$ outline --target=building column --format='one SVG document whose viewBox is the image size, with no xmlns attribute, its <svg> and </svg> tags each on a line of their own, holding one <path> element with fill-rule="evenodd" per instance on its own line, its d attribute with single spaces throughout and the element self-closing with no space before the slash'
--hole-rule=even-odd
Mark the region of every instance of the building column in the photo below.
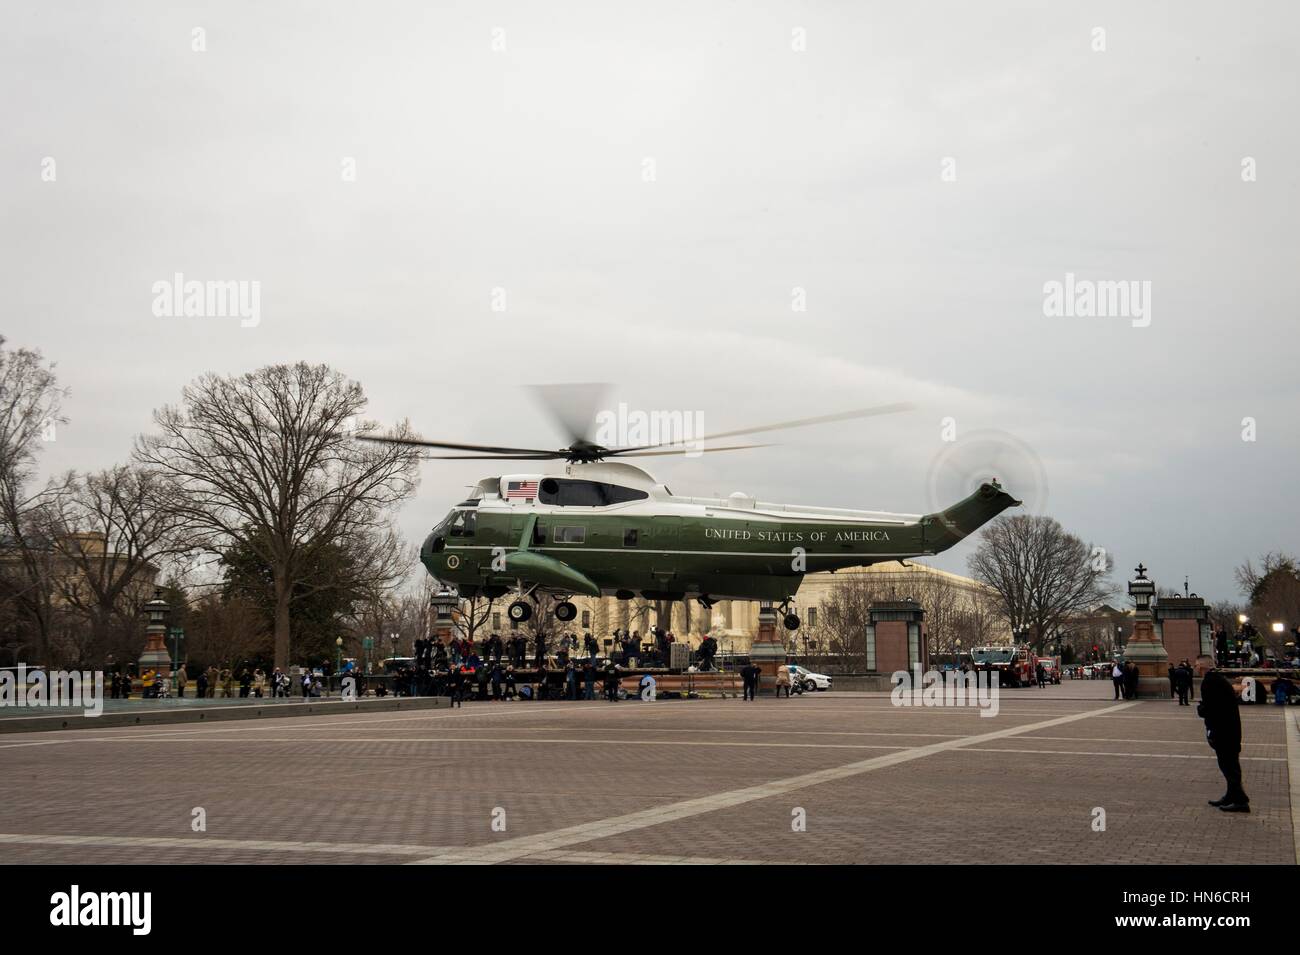
<svg viewBox="0 0 1300 955">
<path fill-rule="evenodd" d="M 786 663 L 786 652 L 777 632 L 777 614 L 775 608 L 769 603 L 763 603 L 759 605 L 757 633 L 753 639 L 749 656 L 752 663 L 759 667 L 761 673 L 759 687 L 760 691 L 766 693 L 775 691 L 777 669 Z"/>
</svg>

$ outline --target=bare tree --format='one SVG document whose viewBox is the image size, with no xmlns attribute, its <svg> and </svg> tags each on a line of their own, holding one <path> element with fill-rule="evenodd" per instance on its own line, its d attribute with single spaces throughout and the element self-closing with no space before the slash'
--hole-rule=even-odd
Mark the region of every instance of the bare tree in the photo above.
<svg viewBox="0 0 1300 955">
<path fill-rule="evenodd" d="M 1029 626 L 1033 631 L 1031 642 L 1035 651 L 1042 652 L 1049 639 L 1055 638 L 1066 619 L 1096 608 L 1114 589 L 1107 580 L 1111 565 L 1108 555 L 1086 544 L 1048 516 L 1021 515 L 997 518 L 982 531 L 979 547 L 968 559 L 973 577 L 996 592 L 1003 612 L 1014 632 Z"/>
<path fill-rule="evenodd" d="M 118 466 L 96 474 L 66 477 L 64 494 L 56 495 L 43 510 L 47 536 L 60 569 L 53 582 L 60 600 L 84 620 L 88 654 L 108 649 L 114 629 L 137 630 L 141 606 L 150 596 L 163 563 L 181 549 L 176 534 L 178 519 L 166 506 L 160 478 L 137 467 Z"/>
<path fill-rule="evenodd" d="M 1228 600 L 1220 600 L 1210 605 L 1209 614 L 1211 626 L 1214 631 L 1222 630 L 1229 633 L 1234 632 L 1239 625 L 1239 617 L 1244 614 L 1249 615 L 1246 606 L 1237 602 Z"/>
<path fill-rule="evenodd" d="M 925 625 L 924 629 L 931 654 L 954 655 L 956 646 L 955 641 L 959 638 L 965 599 L 956 585 L 946 576 L 937 572 L 919 572 L 913 571 L 912 596 L 921 606 L 925 613 Z"/>
<path fill-rule="evenodd" d="M 47 364 L 38 350 L 5 348 L 5 339 L 0 335 L 0 594 L 14 623 L 23 629 L 24 635 L 14 639 L 15 646 L 30 644 L 38 660 L 47 656 L 56 609 L 52 600 L 53 560 L 41 511 L 62 488 L 52 484 L 33 491 L 37 456 L 43 442 L 54 439 L 57 426 L 66 420 L 61 415 L 61 404 L 68 391 L 58 386 L 53 364 Z"/>
<path fill-rule="evenodd" d="M 887 597 L 887 587 L 876 575 L 867 573 L 847 573 L 837 577 L 820 607 L 818 631 L 823 637 L 828 654 L 839 658 L 850 672 L 866 671 L 867 665 L 866 629 L 870 622 L 870 606 Z"/>
<path fill-rule="evenodd" d="M 439 589 L 435 580 L 427 574 L 422 574 L 419 585 L 413 590 L 402 594 L 393 600 L 393 613 L 389 633 L 390 644 L 393 633 L 398 635 L 397 643 L 390 648 L 394 656 L 414 656 L 414 641 L 432 636 L 431 599 Z"/>
<path fill-rule="evenodd" d="M 532 645 L 536 645 L 540 640 L 543 650 L 543 654 L 549 654 L 552 641 L 552 632 L 557 621 L 554 615 L 555 598 L 549 594 L 544 594 L 539 597 L 533 613 L 526 624 L 525 629 L 530 645 L 529 654 L 533 653 Z"/>
<path fill-rule="evenodd" d="M 491 621 L 495 598 L 479 596 L 471 598 L 462 598 L 458 609 L 453 615 L 453 622 L 456 630 L 462 638 L 477 642 L 479 631 L 485 628 Z"/>
<path fill-rule="evenodd" d="M 1287 631 L 1300 625 L 1300 563 L 1292 556 L 1282 553 L 1269 553 L 1262 556 L 1258 570 L 1250 559 L 1236 570 L 1237 579 L 1249 604 L 1248 616 L 1265 643 L 1271 647 L 1275 655 L 1281 655 L 1283 644 L 1295 636 Z M 1282 624 L 1282 632 L 1275 633 L 1272 626 L 1277 623 Z M 1236 625 L 1235 619 L 1228 628 L 1230 632 Z"/>
<path fill-rule="evenodd" d="M 240 596 L 223 597 L 213 592 L 199 598 L 190 616 L 186 634 L 186 651 L 189 659 L 200 665 L 233 668 L 243 661 L 263 656 L 272 650 L 272 636 L 266 627 L 264 615 L 252 601 Z"/>
<path fill-rule="evenodd" d="M 290 659 L 291 609 L 301 576 L 324 548 L 382 537 L 389 532 L 389 512 L 415 491 L 418 451 L 402 444 L 357 443 L 352 438 L 375 431 L 378 425 L 357 420 L 367 401 L 360 386 L 325 365 L 273 365 L 234 378 L 207 374 L 184 388 L 181 407 L 165 407 L 153 415 L 159 433 L 137 440 L 137 459 L 167 477 L 171 508 L 184 519 L 192 543 L 216 553 L 237 540 L 258 555 L 271 571 L 274 594 L 275 665 L 285 667 Z M 404 422 L 392 436 L 411 437 Z"/>
<path fill-rule="evenodd" d="M 996 629 L 1002 618 L 993 595 L 985 592 L 975 592 L 968 594 L 956 617 L 954 628 L 956 637 L 962 641 L 963 653 L 973 647 L 987 645 L 993 641 Z"/>
</svg>

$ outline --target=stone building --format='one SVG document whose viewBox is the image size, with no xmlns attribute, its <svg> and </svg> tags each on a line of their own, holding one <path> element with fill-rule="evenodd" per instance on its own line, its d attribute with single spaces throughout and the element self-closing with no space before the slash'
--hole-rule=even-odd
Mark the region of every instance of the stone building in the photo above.
<svg viewBox="0 0 1300 955">
<path fill-rule="evenodd" d="M 745 653 L 757 631 L 759 604 L 755 601 L 722 601 L 707 610 L 697 602 L 658 602 L 639 598 L 624 601 L 613 597 L 573 597 L 579 616 L 567 628 L 579 634 L 590 632 L 599 639 L 607 639 L 614 629 L 639 631 L 644 637 L 656 625 L 697 646 L 705 633 L 712 633 L 724 653 Z M 791 609 L 802 618 L 798 640 L 817 641 L 821 606 L 844 579 L 862 573 L 878 586 L 882 599 L 918 598 L 924 605 L 926 584 L 943 583 L 957 605 L 967 605 L 990 592 L 975 580 L 915 562 L 902 563 L 893 561 L 864 567 L 806 575 Z M 511 627 L 503 605 L 494 611 L 490 629 L 501 632 Z M 1010 640 L 999 623 L 990 636 L 989 643 Z"/>
</svg>

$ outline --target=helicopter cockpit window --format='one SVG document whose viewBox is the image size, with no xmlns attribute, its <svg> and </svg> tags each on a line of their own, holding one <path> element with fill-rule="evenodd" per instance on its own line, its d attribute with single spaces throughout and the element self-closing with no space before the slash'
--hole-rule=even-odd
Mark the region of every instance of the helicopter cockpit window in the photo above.
<svg viewBox="0 0 1300 955">
<path fill-rule="evenodd" d="M 644 491 L 601 482 L 581 480 L 546 478 L 540 484 L 538 501 L 543 504 L 559 506 L 592 507 L 604 506 L 649 498 Z"/>
<path fill-rule="evenodd" d="M 449 537 L 475 537 L 477 511 L 465 509 L 454 512 L 449 525 Z"/>
</svg>

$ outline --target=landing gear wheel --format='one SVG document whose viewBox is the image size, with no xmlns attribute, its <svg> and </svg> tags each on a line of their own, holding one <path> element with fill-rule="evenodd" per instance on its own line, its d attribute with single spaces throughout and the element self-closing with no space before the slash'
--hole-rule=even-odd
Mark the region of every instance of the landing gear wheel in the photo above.
<svg viewBox="0 0 1300 955">
<path fill-rule="evenodd" d="M 787 630 L 794 631 L 800 627 L 800 619 L 795 613 L 786 613 L 784 617 L 784 625 Z"/>
<path fill-rule="evenodd" d="M 575 619 L 577 612 L 577 607 L 571 602 L 567 601 L 563 601 L 556 604 L 554 611 L 555 618 L 562 622 L 567 622 Z"/>
<path fill-rule="evenodd" d="M 517 622 L 524 622 L 530 619 L 532 614 L 532 607 L 526 602 L 517 600 L 510 604 L 508 611 L 508 615 L 511 620 Z"/>
</svg>

